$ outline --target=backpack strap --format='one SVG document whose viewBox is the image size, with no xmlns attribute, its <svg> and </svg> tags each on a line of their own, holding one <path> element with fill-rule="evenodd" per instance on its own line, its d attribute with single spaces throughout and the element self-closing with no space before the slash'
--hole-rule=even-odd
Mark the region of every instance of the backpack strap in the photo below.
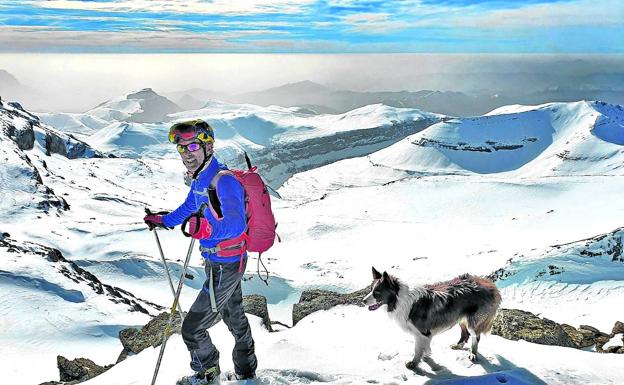
<svg viewBox="0 0 624 385">
<path fill-rule="evenodd" d="M 230 170 L 221 170 L 215 174 L 211 181 L 209 185 L 209 189 L 216 190 L 217 185 L 220 178 L 224 175 L 230 175 L 234 177 L 236 177 L 234 173 Z"/>
<path fill-rule="evenodd" d="M 221 207 L 217 192 L 217 185 L 220 179 L 224 175 L 229 175 L 236 176 L 233 172 L 229 170 L 221 170 L 214 175 L 209 184 L 208 191 L 208 199 L 211 210 L 215 216 L 215 217 L 220 218 L 222 217 Z"/>
</svg>

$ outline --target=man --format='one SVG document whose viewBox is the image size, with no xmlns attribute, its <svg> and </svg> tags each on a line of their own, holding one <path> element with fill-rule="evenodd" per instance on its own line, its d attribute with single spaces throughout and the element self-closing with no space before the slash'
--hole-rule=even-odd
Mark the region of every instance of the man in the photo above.
<svg viewBox="0 0 624 385">
<path fill-rule="evenodd" d="M 188 234 L 200 241 L 200 249 L 206 264 L 205 268 L 207 279 L 182 324 L 182 336 L 191 356 L 191 367 L 196 373 L 178 380 L 177 385 L 201 385 L 219 383 L 219 352 L 213 344 L 207 330 L 216 323 L 219 312 L 235 339 L 235 346 L 232 354 L 237 379 L 254 379 L 257 363 L 251 330 L 242 305 L 241 281 L 247 262 L 244 239 L 246 227 L 245 200 L 243 187 L 233 175 L 225 173 L 215 178 L 219 171 L 227 169 L 224 165 L 220 164 L 213 153 L 214 133 L 210 125 L 201 119 L 174 124 L 170 129 L 169 141 L 176 144 L 183 163 L 187 170 L 186 179 L 191 188 L 186 200 L 174 211 L 165 215 L 148 215 L 143 219 L 149 226 L 164 227 L 173 227 L 186 221 Z M 216 180 L 216 193 L 214 186 Z"/>
</svg>

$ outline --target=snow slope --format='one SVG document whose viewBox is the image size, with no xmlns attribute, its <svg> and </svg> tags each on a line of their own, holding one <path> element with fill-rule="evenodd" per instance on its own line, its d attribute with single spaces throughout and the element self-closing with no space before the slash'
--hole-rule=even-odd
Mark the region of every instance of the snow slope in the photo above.
<svg viewBox="0 0 624 385">
<path fill-rule="evenodd" d="M 36 112 L 37 116 L 45 123 L 53 127 L 62 128 L 63 132 L 72 133 L 82 138 L 83 138 L 91 134 L 96 130 L 104 127 L 110 124 L 110 122 L 88 114 L 68 113 L 44 113 Z"/>
<path fill-rule="evenodd" d="M 553 103 L 532 107 L 511 107 L 498 109 L 485 116 L 452 120 L 436 124 L 426 130 L 411 137 L 370 157 L 371 162 L 383 166 L 423 173 L 487 174 L 514 171 L 520 176 L 603 175 L 622 175 L 624 155 L 621 146 L 624 142 L 624 112 L 622 106 L 585 101 L 573 103 Z"/>
</svg>

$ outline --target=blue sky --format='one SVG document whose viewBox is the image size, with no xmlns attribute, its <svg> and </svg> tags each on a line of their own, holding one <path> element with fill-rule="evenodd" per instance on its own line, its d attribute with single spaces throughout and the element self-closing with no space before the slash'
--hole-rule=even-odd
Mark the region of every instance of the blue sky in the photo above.
<svg viewBox="0 0 624 385">
<path fill-rule="evenodd" d="M 550 0 L 507 1 L 501 0 L 447 0 L 443 1 L 423 0 L 210 0 L 56 0 L 10 1 L 0 0 L 0 52 L 165 53 L 171 52 L 222 53 L 488 53 L 624 53 L 624 1 L 620 0 Z"/>
</svg>

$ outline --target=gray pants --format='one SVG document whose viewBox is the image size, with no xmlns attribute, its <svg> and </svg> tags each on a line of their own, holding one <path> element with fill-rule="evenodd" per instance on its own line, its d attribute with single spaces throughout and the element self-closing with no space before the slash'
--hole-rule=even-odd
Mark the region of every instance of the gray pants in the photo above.
<svg viewBox="0 0 624 385">
<path fill-rule="evenodd" d="M 212 342 L 207 330 L 219 321 L 219 313 L 235 339 L 235 344 L 232 355 L 236 374 L 247 374 L 254 373 L 257 367 L 254 344 L 249 323 L 243 309 L 242 300 L 241 282 L 247 261 L 245 256 L 242 269 L 239 273 L 239 263 L 219 263 L 206 261 L 206 273 L 207 279 L 185 318 L 182 327 L 182 337 L 191 355 L 191 368 L 197 372 L 203 372 L 219 362 L 219 352 Z M 211 307 L 209 290 L 210 269 L 212 269 L 214 293 L 218 312 L 214 313 Z"/>
</svg>

